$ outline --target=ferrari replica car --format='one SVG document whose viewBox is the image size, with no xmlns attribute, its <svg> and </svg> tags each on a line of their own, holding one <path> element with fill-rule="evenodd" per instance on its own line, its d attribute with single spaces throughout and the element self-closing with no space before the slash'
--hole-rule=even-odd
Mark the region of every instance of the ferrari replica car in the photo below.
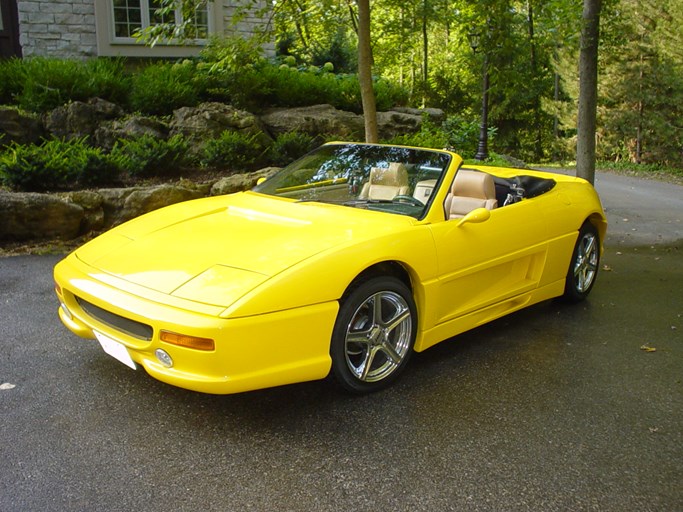
<svg viewBox="0 0 683 512">
<path fill-rule="evenodd" d="M 153 377 L 173 385 L 202 392 L 224 394 L 331 377 L 349 392 L 372 392 L 393 382 L 405 368 L 414 350 L 420 352 L 441 341 L 532 304 L 558 296 L 576 302 L 587 297 L 596 280 L 607 222 L 595 189 L 583 179 L 527 170 L 465 166 L 457 154 L 446 151 L 383 145 L 329 143 L 298 160 L 249 191 L 186 202 L 158 210 L 114 228 L 73 252 L 54 268 L 61 321 L 77 335 L 98 340 L 104 351 L 134 369 L 142 367 Z"/>
</svg>

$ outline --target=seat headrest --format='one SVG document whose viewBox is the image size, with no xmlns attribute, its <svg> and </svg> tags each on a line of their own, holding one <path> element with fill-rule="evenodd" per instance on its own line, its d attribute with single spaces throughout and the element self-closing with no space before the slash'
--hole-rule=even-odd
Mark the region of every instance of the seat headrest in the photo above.
<svg viewBox="0 0 683 512">
<path fill-rule="evenodd" d="M 481 172 L 460 169 L 456 175 L 452 189 L 453 196 L 463 196 L 484 199 L 495 198 L 495 185 L 492 177 L 488 174 Z"/>
<path fill-rule="evenodd" d="M 406 186 L 408 183 L 408 173 L 405 164 L 394 162 L 390 163 L 388 168 L 372 167 L 370 173 L 369 182 L 374 185 L 393 186 Z"/>
</svg>

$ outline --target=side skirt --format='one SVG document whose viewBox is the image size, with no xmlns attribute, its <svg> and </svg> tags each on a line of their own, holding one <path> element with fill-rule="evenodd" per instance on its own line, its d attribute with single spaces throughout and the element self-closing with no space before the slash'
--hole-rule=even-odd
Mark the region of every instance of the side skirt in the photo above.
<svg viewBox="0 0 683 512">
<path fill-rule="evenodd" d="M 440 324 L 431 329 L 419 333 L 415 345 L 415 351 L 420 352 L 440 342 L 523 308 L 562 295 L 564 291 L 565 280 L 561 279 L 531 292 L 517 296 Z"/>
</svg>

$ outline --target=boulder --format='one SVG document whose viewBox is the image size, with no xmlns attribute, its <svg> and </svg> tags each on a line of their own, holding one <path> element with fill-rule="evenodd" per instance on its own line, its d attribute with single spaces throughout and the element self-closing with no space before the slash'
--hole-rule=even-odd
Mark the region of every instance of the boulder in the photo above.
<svg viewBox="0 0 683 512">
<path fill-rule="evenodd" d="M 171 135 L 180 134 L 200 144 L 208 139 L 215 138 L 225 131 L 234 131 L 257 136 L 263 145 L 268 145 L 272 143 L 272 139 L 259 119 L 251 113 L 237 109 L 229 105 L 215 102 L 207 102 L 194 107 L 183 107 L 174 111 L 173 118 L 171 122 Z"/>
<path fill-rule="evenodd" d="M 435 108 L 425 108 L 421 109 L 409 107 L 393 107 L 392 111 L 408 114 L 415 115 L 422 117 L 426 115 L 431 122 L 439 125 L 446 120 L 446 116 L 445 112 L 441 109 Z"/>
<path fill-rule="evenodd" d="M 102 189 L 98 190 L 98 194 L 102 197 L 102 203 L 101 207 L 103 212 L 103 227 L 107 229 L 122 222 L 122 216 L 121 214 L 126 198 L 134 192 L 143 189 L 140 187 L 131 187 L 129 188 L 116 188 Z"/>
<path fill-rule="evenodd" d="M 119 139 L 133 139 L 145 135 L 150 135 L 157 138 L 164 139 L 168 138 L 169 126 L 165 123 L 156 118 L 134 115 L 124 120 L 112 120 L 103 122 L 94 132 L 94 140 L 96 145 L 110 151 Z"/>
<path fill-rule="evenodd" d="M 277 135 L 288 132 L 295 131 L 306 133 L 312 136 L 329 135 L 345 140 L 362 140 L 364 136 L 364 122 L 362 116 L 346 111 L 339 110 L 327 104 L 287 109 L 271 109 L 260 118 L 273 135 Z"/>
<path fill-rule="evenodd" d="M 439 125 L 445 120 L 446 116 L 442 110 L 433 108 L 421 109 L 402 107 L 398 107 L 386 112 L 378 112 L 377 116 L 379 137 L 383 139 L 390 139 L 400 135 L 405 135 L 414 133 L 420 130 L 425 117 L 434 124 Z"/>
<path fill-rule="evenodd" d="M 114 119 L 123 115 L 123 110 L 115 104 L 98 98 L 94 98 L 86 103 L 78 101 L 73 102 L 53 110 L 44 116 L 44 124 L 48 132 L 57 137 L 69 140 L 84 137 L 94 138 L 94 134 L 102 122 L 109 119 Z"/>
<path fill-rule="evenodd" d="M 212 196 L 219 195 L 223 195 L 248 190 L 254 187 L 260 178 L 267 178 L 279 170 L 281 168 L 273 167 L 268 167 L 252 173 L 240 174 L 235 174 L 221 179 L 214 183 L 210 192 Z"/>
<path fill-rule="evenodd" d="M 56 239 L 67 240 L 75 238 L 80 234 L 84 217 L 84 210 L 79 206 L 52 195 L 33 193 L 11 193 L 0 191 L 0 241 L 18 241 L 48 239 Z"/>
<path fill-rule="evenodd" d="M 104 226 L 104 211 L 102 207 L 104 200 L 100 193 L 92 191 L 76 191 L 63 194 L 64 199 L 68 202 L 79 206 L 83 209 L 84 215 L 81 227 L 83 233 L 102 230 Z"/>
<path fill-rule="evenodd" d="M 22 112 L 14 108 L 6 107 L 0 107 L 0 147 L 15 142 L 19 144 L 25 144 L 38 143 L 43 135 L 44 131 L 42 123 L 38 117 L 34 115 Z"/>
<path fill-rule="evenodd" d="M 160 208 L 177 203 L 202 197 L 201 192 L 195 189 L 190 189 L 182 187 L 170 185 L 161 185 L 156 187 L 146 188 L 141 188 L 134 191 L 126 197 L 117 222 L 123 222 Z"/>
<path fill-rule="evenodd" d="M 390 111 L 386 112 L 377 112 L 378 135 L 382 139 L 390 139 L 397 136 L 418 132 L 422 124 L 422 119 L 421 115 L 406 113 L 395 111 Z"/>
<path fill-rule="evenodd" d="M 101 189 L 96 192 L 102 199 L 103 227 L 107 229 L 141 215 L 163 207 L 180 202 L 207 196 L 209 192 L 209 186 L 195 185 L 166 185 L 147 187 Z"/>
</svg>

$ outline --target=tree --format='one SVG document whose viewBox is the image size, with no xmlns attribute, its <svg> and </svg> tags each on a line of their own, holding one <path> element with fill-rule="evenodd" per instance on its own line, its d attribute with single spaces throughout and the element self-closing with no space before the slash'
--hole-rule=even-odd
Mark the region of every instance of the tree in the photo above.
<svg viewBox="0 0 683 512">
<path fill-rule="evenodd" d="M 577 175 L 594 184 L 595 175 L 595 164 L 596 144 L 595 140 L 598 90 L 598 56 L 599 34 L 599 21 L 601 6 L 601 0 L 584 0 L 582 19 L 581 42 L 579 61 L 579 74 L 580 78 L 579 91 L 577 135 Z"/>
<path fill-rule="evenodd" d="M 372 72 L 372 52 L 370 40 L 370 11 L 369 0 L 357 0 L 358 10 L 358 71 L 362 102 L 365 128 L 365 138 L 366 142 L 374 143 L 379 141 L 378 135 L 376 107 L 373 85 Z"/>
<path fill-rule="evenodd" d="M 681 10 L 677 13 L 678 0 L 620 0 L 618 16 L 610 16 L 610 11 L 603 6 L 601 25 L 601 83 L 606 85 L 599 89 L 600 98 L 598 146 L 596 150 L 599 159 L 648 164 L 662 164 L 680 166 L 683 161 L 683 125 L 680 121 L 683 117 L 683 54 L 675 35 L 683 33 L 680 28 Z"/>
</svg>

